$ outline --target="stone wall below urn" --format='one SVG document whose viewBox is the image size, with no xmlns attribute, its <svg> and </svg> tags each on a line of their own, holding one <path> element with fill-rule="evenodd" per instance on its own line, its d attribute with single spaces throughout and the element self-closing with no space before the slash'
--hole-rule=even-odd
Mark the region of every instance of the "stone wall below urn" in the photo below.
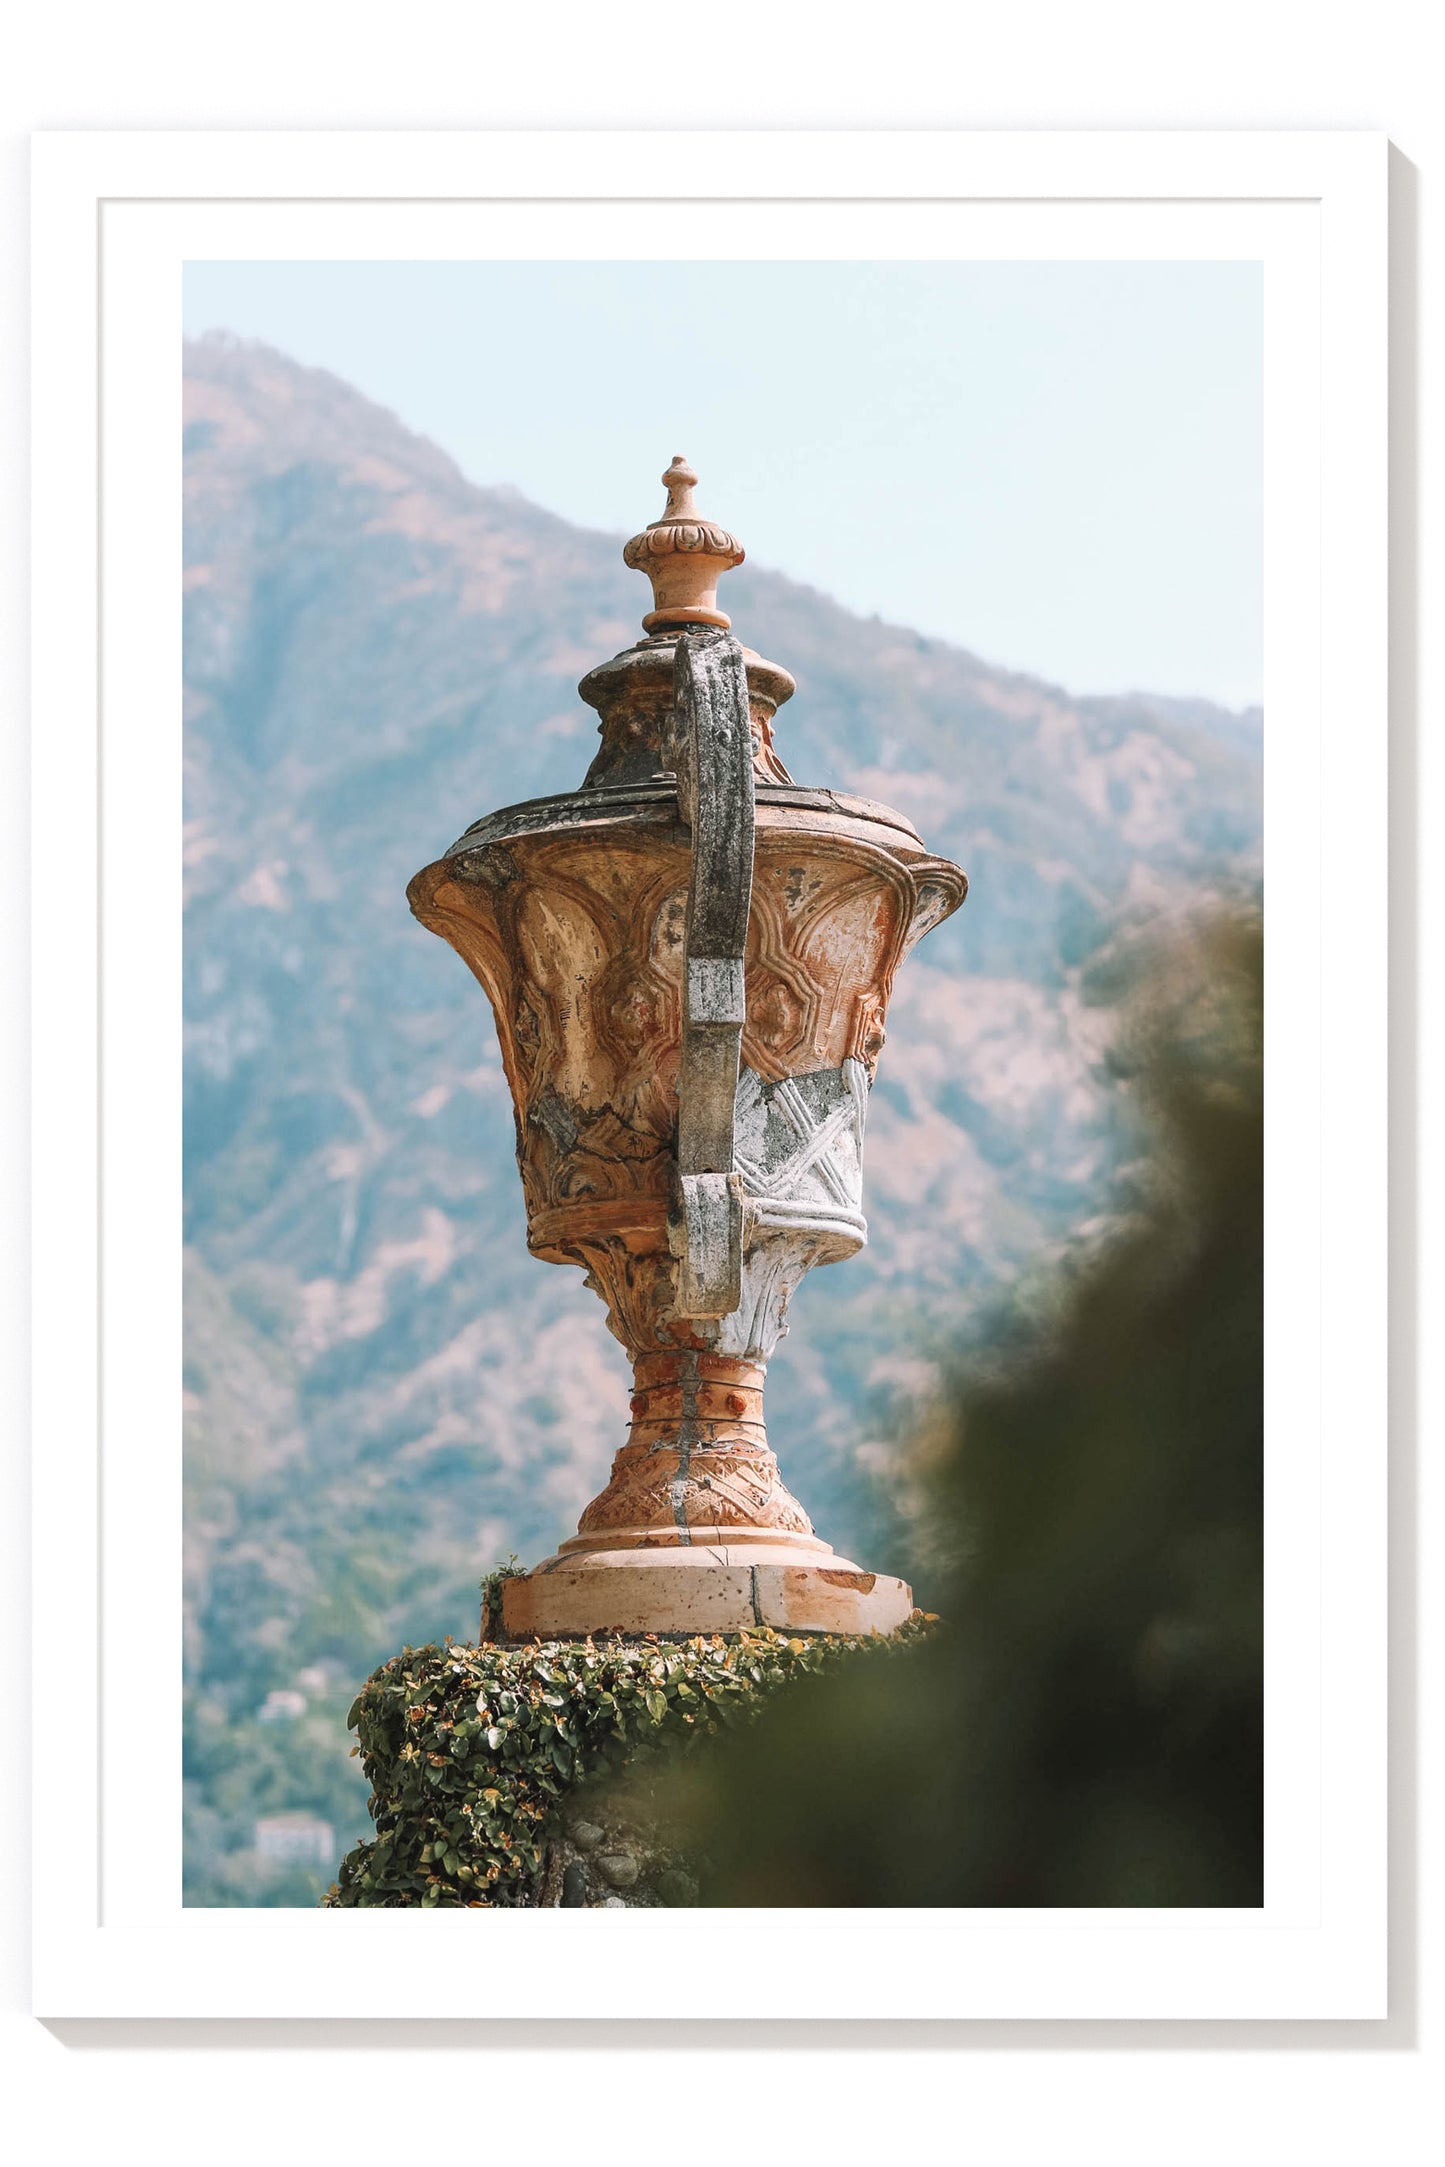
<svg viewBox="0 0 1445 2167">
<path fill-rule="evenodd" d="M 580 1785 L 570 1796 L 549 1839 L 534 1901 L 539 1908 L 658 1908 L 697 1905 L 706 1881 L 708 1863 L 695 1855 L 668 1820 L 666 1776 L 670 1759 L 664 1748 L 639 1745 L 615 1775 Z"/>
<path fill-rule="evenodd" d="M 375 1836 L 349 1852 L 324 1903 L 333 1908 L 567 1908 L 648 1907 L 706 1902 L 706 1861 L 690 1857 L 664 1807 L 665 1780 L 681 1756 L 753 1719 L 778 1691 L 844 1663 L 905 1662 L 927 1624 L 921 1615 L 891 1637 L 787 1636 L 770 1630 L 679 1638 L 408 1647 L 372 1675 L 356 1698 L 349 1720 L 371 1789 Z"/>
</svg>

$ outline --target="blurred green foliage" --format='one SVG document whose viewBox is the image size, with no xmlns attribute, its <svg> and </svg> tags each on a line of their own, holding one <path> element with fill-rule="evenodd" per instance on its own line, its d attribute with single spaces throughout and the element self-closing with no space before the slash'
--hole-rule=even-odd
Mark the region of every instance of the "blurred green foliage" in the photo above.
<svg viewBox="0 0 1445 2167">
<path fill-rule="evenodd" d="M 1262 1900 L 1262 933 L 1251 914 L 1204 925 L 1147 961 L 1127 955 L 1110 963 L 1126 1021 L 1113 1057 L 1152 1138 L 1126 1219 L 1090 1252 L 1033 1283 L 986 1352 L 960 1367 L 926 1437 L 917 1479 L 946 1626 L 886 1668 L 863 1665 L 787 1688 L 749 1731 L 677 1773 L 673 1806 L 692 1849 L 713 1863 L 702 1900 L 722 1904 L 1046 1906 L 1258 1905 Z"/>
</svg>

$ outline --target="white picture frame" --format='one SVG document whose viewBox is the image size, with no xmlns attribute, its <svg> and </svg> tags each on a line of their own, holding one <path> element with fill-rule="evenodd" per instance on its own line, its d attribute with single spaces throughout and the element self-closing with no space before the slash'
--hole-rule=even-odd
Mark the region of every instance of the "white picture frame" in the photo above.
<svg viewBox="0 0 1445 2167">
<path fill-rule="evenodd" d="M 511 2017 L 1382 2018 L 1386 2014 L 1386 138 L 1374 134 L 58 134 L 36 138 L 34 157 L 35 2013 L 45 2017 L 479 2017 L 495 2007 L 499 1963 Z M 1266 1901 L 1259 1912 L 188 1912 L 180 1905 L 180 265 L 225 255 L 1185 255 L 1256 257 L 1265 266 L 1266 863 L 1267 877 Z"/>
</svg>

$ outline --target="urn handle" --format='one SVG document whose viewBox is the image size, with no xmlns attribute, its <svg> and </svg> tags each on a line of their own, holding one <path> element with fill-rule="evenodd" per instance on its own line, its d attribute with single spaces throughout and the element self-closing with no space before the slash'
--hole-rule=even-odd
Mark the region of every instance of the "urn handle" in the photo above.
<svg viewBox="0 0 1445 2167">
<path fill-rule="evenodd" d="M 678 633 L 669 763 L 677 774 L 680 813 L 693 835 L 686 922 L 677 1158 L 681 1206 L 675 1240 L 680 1262 L 678 1308 L 688 1317 L 725 1317 L 741 1302 L 743 1194 L 734 1154 L 734 1117 L 745 1009 L 744 959 L 751 897 L 755 825 L 753 751 L 746 674 L 741 646 L 728 632 L 701 628 Z"/>
</svg>

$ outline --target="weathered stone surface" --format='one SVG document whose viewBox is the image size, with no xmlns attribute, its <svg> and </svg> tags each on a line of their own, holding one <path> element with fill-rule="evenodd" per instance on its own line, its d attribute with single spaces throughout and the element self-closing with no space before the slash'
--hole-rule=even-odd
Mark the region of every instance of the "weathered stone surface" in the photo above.
<svg viewBox="0 0 1445 2167">
<path fill-rule="evenodd" d="M 680 634 L 675 631 L 655 634 L 589 671 L 577 688 L 582 699 L 599 712 L 602 744 L 585 777 L 584 788 L 655 784 L 672 781 L 661 748 L 672 714 L 675 661 Z M 774 721 L 778 707 L 797 690 L 791 673 L 743 646 L 755 775 L 759 783 L 788 784 L 792 779 L 774 747 Z"/>
<path fill-rule="evenodd" d="M 701 1903 L 704 1862 L 681 1845 L 669 1785 L 672 1756 L 651 1746 L 636 1748 L 618 1770 L 584 1785 L 587 1819 L 570 1819 L 551 1837 L 536 1899 L 538 1908 L 677 1908 Z M 594 1834 L 597 1840 L 583 1851 L 577 1840 L 581 1830 Z M 584 1893 L 575 1898 L 567 1892 L 585 1885 Z"/>
<path fill-rule="evenodd" d="M 711 1541 L 706 1548 L 614 1549 L 572 1559 L 564 1553 L 503 1586 L 504 1631 L 512 1638 L 555 1638 L 564 1634 L 729 1633 L 765 1624 L 779 1631 L 854 1634 L 890 1633 L 906 1622 L 914 1608 L 910 1587 L 898 1578 L 864 1572 L 815 1541 L 816 1563 L 798 1563 L 792 1544 L 771 1555 L 753 1540 Z"/>
<path fill-rule="evenodd" d="M 746 677 L 741 648 L 727 633 L 695 634 L 678 646 L 671 764 L 677 773 L 679 809 L 691 835 L 690 878 L 685 923 L 681 1052 L 677 1087 L 678 1121 L 676 1152 L 681 1209 L 670 1217 L 670 1246 L 678 1261 L 677 1308 L 686 1319 L 728 1319 L 742 1303 L 744 1200 L 733 1147 L 741 1033 L 747 1019 L 744 966 L 754 857 L 755 802 Z"/>
<path fill-rule="evenodd" d="M 764 1621 L 794 1631 L 889 1632 L 910 1614 L 910 1591 L 835 1558 L 781 1482 L 762 1422 L 761 1384 L 800 1278 L 864 1244 L 861 1147 L 894 975 L 911 946 L 963 900 L 967 881 L 890 808 L 778 782 L 768 717 L 792 682 L 736 645 L 715 605 L 716 573 L 742 556 L 732 537 L 695 513 L 692 471 L 673 461 L 667 513 L 627 548 L 654 580 L 659 609 L 645 622 L 671 642 L 648 641 L 583 680 L 613 752 L 579 792 L 510 809 L 478 823 L 408 889 L 415 914 L 457 949 L 489 994 L 516 1114 L 518 1156 L 534 1255 L 582 1266 L 635 1364 L 634 1424 L 607 1485 L 558 1554 L 502 1591 L 508 1634 L 733 1630 Z"/>
<path fill-rule="evenodd" d="M 624 1889 L 635 1887 L 640 1877 L 640 1867 L 638 1859 L 630 1853 L 599 1854 L 596 1862 L 599 1872 L 613 1888 Z"/>
<path fill-rule="evenodd" d="M 657 1879 L 657 1892 L 664 1905 L 671 1907 L 684 1907 L 698 1905 L 700 1894 L 699 1885 L 692 1876 L 680 1868 L 674 1867 L 663 1872 Z"/>
<path fill-rule="evenodd" d="M 419 873 L 409 892 L 418 916 L 459 951 L 489 993 L 517 1115 L 518 1154 L 533 1253 L 593 1271 L 619 1337 L 632 1347 L 719 1344 L 723 1327 L 679 1320 L 667 1223 L 674 1199 L 689 848 L 671 790 L 606 809 L 598 792 L 559 802 L 558 824 L 511 835 L 500 873 L 490 845 L 464 838 L 456 853 Z M 779 1132 L 785 1118 L 768 1093 L 855 1065 L 870 1084 L 883 1043 L 888 991 L 907 948 L 962 898 L 962 875 L 926 854 L 908 826 L 857 799 L 841 822 L 828 802 L 820 810 L 776 807 L 759 794 L 756 857 L 745 963 L 747 998 L 738 1119 L 757 1123 L 759 1108 Z M 862 1225 L 819 1242 L 809 1261 L 831 1261 L 859 1247 Z M 764 1324 L 752 1341 L 764 1361 L 778 1337 Z M 590 802 L 590 815 L 581 826 L 564 812 Z"/>
</svg>

